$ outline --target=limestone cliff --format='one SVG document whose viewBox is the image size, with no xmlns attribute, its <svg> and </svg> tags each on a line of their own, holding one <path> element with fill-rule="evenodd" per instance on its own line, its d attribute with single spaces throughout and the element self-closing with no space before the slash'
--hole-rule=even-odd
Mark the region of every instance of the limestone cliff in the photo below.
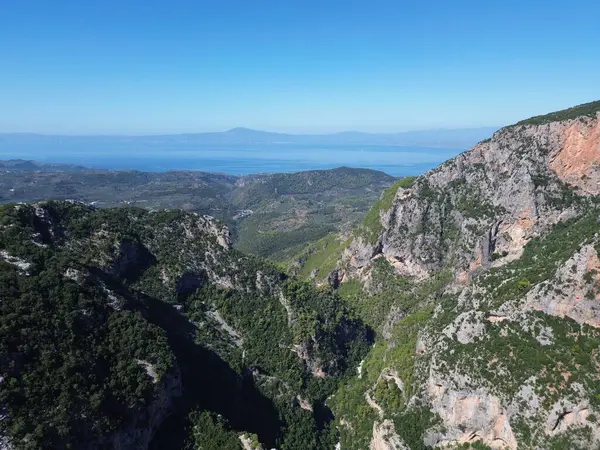
<svg viewBox="0 0 600 450">
<path fill-rule="evenodd" d="M 342 442 L 353 449 L 370 437 L 375 448 L 395 448 L 390 440 L 381 439 L 383 423 L 409 448 L 483 445 L 487 448 L 600 448 L 599 402 L 600 362 L 600 244 L 600 101 L 552 114 L 533 118 L 499 130 L 489 139 L 397 190 L 389 208 L 379 208 L 377 225 L 356 230 L 336 267 L 344 283 L 360 281 L 364 292 L 358 298 L 362 309 L 379 315 L 381 339 L 361 366 L 361 377 L 340 391 L 336 412 L 341 415 Z M 371 434 L 361 428 L 347 404 L 362 391 L 362 404 L 374 429 Z M 399 376 L 399 382 L 385 382 L 379 374 L 391 369 Z M 403 282 L 390 282 L 394 275 Z M 387 315 L 379 313 L 385 306 Z"/>
<path fill-rule="evenodd" d="M 397 273 L 419 279 L 427 278 L 435 271 L 449 265 L 456 271 L 457 280 L 463 282 L 480 268 L 501 264 L 519 257 L 525 244 L 534 237 L 548 230 L 555 224 L 580 213 L 576 197 L 594 195 L 600 192 L 600 112 L 594 115 L 539 125 L 518 125 L 501 129 L 490 139 L 418 178 L 410 188 L 398 188 L 391 209 L 380 212 L 380 221 L 383 229 L 375 243 L 369 243 L 359 234 L 345 251 L 342 263 L 350 273 L 364 273 L 373 258 L 382 255 L 395 267 Z"/>
</svg>

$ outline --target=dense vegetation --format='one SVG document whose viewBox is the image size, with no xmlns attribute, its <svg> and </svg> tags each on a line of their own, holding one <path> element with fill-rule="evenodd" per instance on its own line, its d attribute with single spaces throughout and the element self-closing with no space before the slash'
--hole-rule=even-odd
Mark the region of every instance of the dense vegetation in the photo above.
<svg viewBox="0 0 600 450">
<path fill-rule="evenodd" d="M 239 250 L 284 262 L 308 244 L 316 241 L 330 233 L 352 228 L 358 223 L 382 190 L 394 182 L 394 178 L 380 172 L 362 169 L 339 168 L 325 171 L 311 171 L 292 174 L 275 174 L 248 177 L 248 183 L 231 194 L 231 203 L 238 209 L 251 209 L 253 214 L 235 223 L 236 246 Z"/>
<path fill-rule="evenodd" d="M 583 104 L 563 110 L 543 115 L 535 116 L 517 123 L 513 126 L 528 125 L 540 125 L 558 121 L 572 120 L 573 119 L 584 116 L 591 117 L 595 117 L 598 112 L 600 112 L 600 101 L 596 101 L 584 104 Z"/>
<path fill-rule="evenodd" d="M 49 202 L 38 206 L 6 205 L 0 211 L 1 286 L 0 347 L 0 374 L 2 378 L 0 400 L 6 415 L 0 422 L 0 435 L 10 436 L 16 448 L 88 448 L 122 439 L 133 429 L 152 427 L 146 415 L 149 408 L 158 408 L 164 416 L 176 413 L 156 435 L 157 448 L 169 441 L 169 448 L 227 448 L 220 445 L 240 445 L 238 436 L 244 432 L 268 446 L 284 449 L 331 448 L 337 437 L 323 402 L 335 389 L 339 380 L 351 373 L 370 346 L 370 332 L 336 295 L 286 277 L 271 265 L 228 248 L 220 225 L 210 220 L 177 211 L 151 212 L 134 208 L 95 210 L 80 204 Z M 299 408 L 299 397 L 313 410 Z"/>
<path fill-rule="evenodd" d="M 138 311 L 111 311 L 98 287 L 87 285 L 79 286 L 62 278 L 64 267 L 57 261 L 48 261 L 48 266 L 36 278 L 19 276 L 15 268 L 5 263 L 0 264 L 0 284 L 2 288 L 0 312 L 0 349 L 3 356 L 0 401 L 8 415 L 0 424 L 3 434 L 8 434 L 18 441 L 28 441 L 26 448 L 72 448 L 92 437 L 106 436 L 118 430 L 122 423 L 141 411 L 151 402 L 155 391 L 152 378 L 148 376 L 141 360 L 151 364 L 161 380 L 174 370 L 173 356 L 167 344 L 165 333 L 143 319 Z"/>
<path fill-rule="evenodd" d="M 300 172 L 291 174 L 256 175 L 247 177 L 249 183 L 247 189 L 237 192 L 234 198 L 234 203 L 242 203 L 248 207 L 270 197 L 274 198 L 283 195 L 319 194 L 334 189 L 356 189 L 380 183 L 382 179 L 391 181 L 394 179 L 381 172 L 368 169 L 355 169 L 344 167 L 330 170 Z"/>
</svg>

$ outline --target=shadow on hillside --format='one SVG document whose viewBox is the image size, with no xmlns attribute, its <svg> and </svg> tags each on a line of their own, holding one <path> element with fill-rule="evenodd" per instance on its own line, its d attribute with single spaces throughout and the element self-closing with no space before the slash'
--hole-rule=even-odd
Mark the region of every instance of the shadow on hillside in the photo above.
<svg viewBox="0 0 600 450">
<path fill-rule="evenodd" d="M 263 396 L 255 386 L 251 375 L 243 377 L 238 374 L 214 352 L 200 345 L 195 342 L 196 326 L 170 304 L 147 295 L 132 292 L 117 279 L 99 269 L 87 268 L 110 289 L 127 300 L 126 308 L 140 311 L 149 322 L 165 330 L 169 341 L 169 345 L 175 356 L 182 377 L 183 395 L 174 402 L 173 415 L 168 418 L 157 432 L 150 449 L 183 449 L 189 433 L 188 414 L 195 409 L 206 410 L 223 416 L 235 431 L 245 431 L 256 434 L 262 443 L 270 448 L 275 447 L 282 428 L 278 413 L 271 400 Z"/>
<path fill-rule="evenodd" d="M 175 355 L 182 375 L 183 396 L 175 401 L 175 414 L 168 419 L 157 433 L 150 448 L 157 449 L 179 449 L 183 447 L 187 434 L 186 429 L 189 425 L 187 415 L 194 409 L 206 410 L 222 415 L 236 431 L 246 431 L 257 434 L 261 442 L 270 448 L 275 447 L 281 429 L 281 425 L 277 411 L 271 400 L 263 396 L 255 387 L 251 376 L 242 377 L 238 374 L 214 352 L 194 342 L 195 326 L 169 304 L 150 297 L 144 297 L 142 300 L 148 321 L 166 330 L 171 348 Z"/>
</svg>

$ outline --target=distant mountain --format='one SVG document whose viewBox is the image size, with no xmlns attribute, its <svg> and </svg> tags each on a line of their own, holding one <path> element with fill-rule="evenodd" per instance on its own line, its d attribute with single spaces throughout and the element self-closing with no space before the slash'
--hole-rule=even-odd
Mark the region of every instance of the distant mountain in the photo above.
<svg viewBox="0 0 600 450">
<path fill-rule="evenodd" d="M 258 174 L 242 177 L 206 172 L 165 172 L 113 171 L 90 169 L 74 166 L 20 160 L 0 161 L 0 204 L 48 200 L 75 200 L 103 207 L 130 205 L 155 210 L 174 208 L 211 215 L 227 223 L 232 231 L 236 247 L 245 252 L 275 259 L 285 259 L 290 251 L 293 255 L 308 242 L 319 239 L 331 232 L 351 228 L 358 223 L 383 190 L 395 182 L 396 178 L 379 171 L 342 167 L 338 169 L 281 174 Z"/>
<path fill-rule="evenodd" d="M 27 134 L 0 134 L 0 148 L 18 144 L 42 145 L 46 143 L 69 142 L 78 142 L 82 144 L 97 142 L 133 142 L 142 144 L 173 144 L 182 143 L 213 144 L 273 144 L 278 143 L 305 144 L 346 145 L 388 145 L 451 148 L 467 148 L 490 136 L 498 128 L 492 127 L 479 128 L 426 130 L 379 134 L 352 131 L 329 134 L 290 134 L 269 132 L 244 128 L 235 128 L 222 132 L 143 136 L 66 136 Z"/>
</svg>

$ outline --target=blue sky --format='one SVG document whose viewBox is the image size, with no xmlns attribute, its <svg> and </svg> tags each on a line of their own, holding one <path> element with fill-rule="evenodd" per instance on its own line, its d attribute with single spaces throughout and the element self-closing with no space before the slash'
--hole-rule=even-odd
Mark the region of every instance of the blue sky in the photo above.
<svg viewBox="0 0 600 450">
<path fill-rule="evenodd" d="M 170 133 L 218 130 L 241 126 L 287 132 L 329 132 L 345 130 L 398 131 L 411 129 L 472 127 L 507 124 L 535 114 L 547 112 L 600 98 L 600 2 L 588 0 L 574 2 L 528 0 L 495 2 L 448 0 L 413 2 L 392 1 L 262 0 L 245 1 L 119 0 L 88 1 L 56 0 L 3 0 L 0 9 L 0 132 L 86 133 Z"/>
</svg>

